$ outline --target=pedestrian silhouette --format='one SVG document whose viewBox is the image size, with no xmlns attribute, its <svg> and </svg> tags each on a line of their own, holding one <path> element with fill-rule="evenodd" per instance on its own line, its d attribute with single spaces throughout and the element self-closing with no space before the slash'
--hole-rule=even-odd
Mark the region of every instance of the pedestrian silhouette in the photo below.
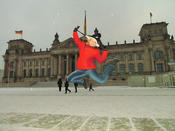
<svg viewBox="0 0 175 131">
<path fill-rule="evenodd" d="M 67 88 L 69 87 L 69 83 L 66 78 L 65 85 L 65 94 L 67 94 L 67 91 L 71 92 L 71 90 Z"/>
<path fill-rule="evenodd" d="M 77 92 L 78 83 L 74 83 L 75 91 L 76 94 Z"/>
<path fill-rule="evenodd" d="M 91 90 L 94 91 L 93 87 L 92 89 L 92 83 L 90 83 L 89 90 L 90 92 Z"/>
<path fill-rule="evenodd" d="M 59 88 L 60 93 L 61 92 L 62 84 L 62 79 L 60 78 L 57 83 Z"/>
</svg>

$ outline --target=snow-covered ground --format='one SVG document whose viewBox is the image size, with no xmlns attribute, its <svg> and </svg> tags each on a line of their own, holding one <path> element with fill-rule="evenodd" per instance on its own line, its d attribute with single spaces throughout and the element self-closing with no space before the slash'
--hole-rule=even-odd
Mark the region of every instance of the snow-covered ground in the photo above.
<svg viewBox="0 0 175 131">
<path fill-rule="evenodd" d="M 0 88 L 0 130 L 4 130 L 8 127 L 9 129 L 20 130 L 22 131 L 26 129 L 33 131 L 36 130 L 55 130 L 59 128 L 59 130 L 73 130 L 100 131 L 105 130 L 112 131 L 116 129 L 124 130 L 144 130 L 145 124 L 149 131 L 157 129 L 166 130 L 175 130 L 175 109 L 175 88 L 146 88 L 114 87 L 107 86 L 105 87 L 99 87 L 93 88 L 96 90 L 90 92 L 82 88 L 78 88 L 78 93 L 75 93 L 73 87 L 69 88 L 73 91 L 72 92 L 64 95 L 64 89 L 60 93 L 57 88 Z M 10 121 L 15 115 L 15 120 L 20 116 L 22 116 L 28 120 L 27 122 L 22 121 L 16 124 Z M 50 119 L 54 119 L 56 123 L 46 128 Z M 40 121 L 38 126 L 34 126 L 37 122 L 36 118 L 41 121 L 45 121 L 45 124 L 43 126 Z M 74 124 L 70 124 L 69 121 L 73 121 Z M 42 117 L 45 118 L 40 120 Z M 33 118 L 28 119 L 33 116 Z M 49 120 L 46 122 L 47 118 Z"/>
</svg>

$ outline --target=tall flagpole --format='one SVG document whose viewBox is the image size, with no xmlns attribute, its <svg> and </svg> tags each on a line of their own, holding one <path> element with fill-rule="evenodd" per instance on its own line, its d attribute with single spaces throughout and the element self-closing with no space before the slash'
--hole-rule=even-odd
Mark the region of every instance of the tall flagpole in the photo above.
<svg viewBox="0 0 175 131">
<path fill-rule="evenodd" d="M 152 13 L 150 11 L 150 23 L 152 23 Z"/>
<path fill-rule="evenodd" d="M 85 9 L 85 13 L 84 24 L 84 31 L 83 40 L 85 43 L 86 37 L 86 11 Z"/>
</svg>

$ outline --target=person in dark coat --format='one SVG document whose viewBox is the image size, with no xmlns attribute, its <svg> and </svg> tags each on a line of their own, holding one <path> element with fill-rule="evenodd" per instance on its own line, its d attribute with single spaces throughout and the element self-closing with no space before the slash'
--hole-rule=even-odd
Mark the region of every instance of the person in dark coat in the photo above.
<svg viewBox="0 0 175 131">
<path fill-rule="evenodd" d="M 78 83 L 74 83 L 75 91 L 76 94 L 77 92 Z"/>
<path fill-rule="evenodd" d="M 69 87 L 69 83 L 66 78 L 65 85 L 65 94 L 67 94 L 67 91 L 71 92 L 71 90 L 67 88 Z"/>
<path fill-rule="evenodd" d="M 92 83 L 90 83 L 89 90 L 90 92 L 91 90 L 94 91 L 93 87 L 92 89 Z"/>
<path fill-rule="evenodd" d="M 61 92 L 62 84 L 62 79 L 60 78 L 57 83 L 59 88 L 60 93 Z"/>
</svg>

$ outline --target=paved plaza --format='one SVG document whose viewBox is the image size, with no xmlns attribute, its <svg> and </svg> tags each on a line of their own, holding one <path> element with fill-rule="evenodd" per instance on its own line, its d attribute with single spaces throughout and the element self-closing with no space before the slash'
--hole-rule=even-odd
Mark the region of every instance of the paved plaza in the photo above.
<svg viewBox="0 0 175 131">
<path fill-rule="evenodd" d="M 107 86 L 105 87 L 96 87 L 94 91 L 89 92 L 89 91 L 82 88 L 78 88 L 78 93 L 74 93 L 74 89 L 75 88 L 71 87 L 72 92 L 64 95 L 64 89 L 60 93 L 57 88 L 0 88 L 0 131 L 175 131 L 175 88 L 158 88 L 154 87 L 150 88 L 139 87 L 135 88 L 127 87 L 113 87 Z"/>
</svg>

